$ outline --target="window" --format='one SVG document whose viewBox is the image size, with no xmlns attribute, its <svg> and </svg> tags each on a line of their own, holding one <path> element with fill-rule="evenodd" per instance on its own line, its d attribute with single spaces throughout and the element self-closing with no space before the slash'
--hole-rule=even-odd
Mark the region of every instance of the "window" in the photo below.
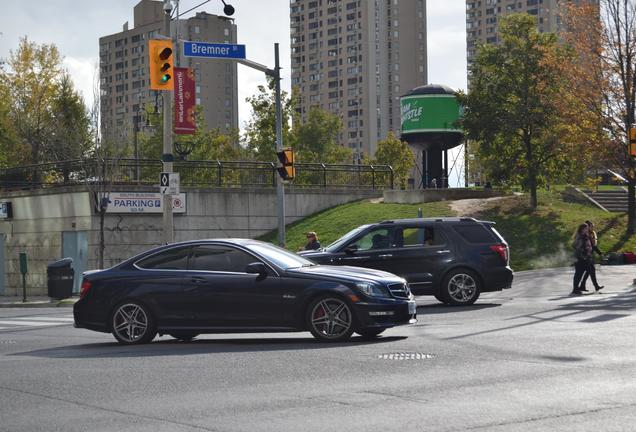
<svg viewBox="0 0 636 432">
<path fill-rule="evenodd" d="M 412 227 L 396 228 L 394 243 L 396 247 L 412 247 L 436 245 L 440 245 L 446 243 L 440 232 L 436 231 L 433 227 L 428 226 L 426 227 Z"/>
<path fill-rule="evenodd" d="M 469 243 L 493 243 L 498 241 L 491 232 L 485 226 L 481 225 L 473 224 L 468 225 L 457 225 L 453 227 L 456 232 Z"/>
<path fill-rule="evenodd" d="M 194 249 L 189 265 L 189 270 L 227 272 L 244 273 L 248 264 L 259 261 L 257 259 L 241 250 L 222 246 L 199 246 Z"/>
<path fill-rule="evenodd" d="M 188 246 L 184 248 L 175 248 L 160 252 L 156 254 L 137 262 L 136 265 L 141 268 L 152 270 L 186 270 L 187 257 L 190 249 Z"/>
<path fill-rule="evenodd" d="M 382 227 L 372 230 L 348 246 L 354 249 L 362 251 L 366 250 L 390 248 L 391 244 L 390 234 L 391 233 L 389 228 Z"/>
</svg>

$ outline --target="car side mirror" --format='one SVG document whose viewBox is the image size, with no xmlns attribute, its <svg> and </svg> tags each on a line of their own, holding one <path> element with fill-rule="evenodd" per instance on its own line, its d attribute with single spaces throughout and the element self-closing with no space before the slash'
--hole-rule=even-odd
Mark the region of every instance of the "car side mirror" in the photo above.
<svg viewBox="0 0 636 432">
<path fill-rule="evenodd" d="M 266 277 L 268 274 L 266 267 L 262 262 L 255 262 L 247 265 L 246 269 L 246 273 L 251 274 L 257 274 L 261 276 L 262 277 Z"/>
</svg>

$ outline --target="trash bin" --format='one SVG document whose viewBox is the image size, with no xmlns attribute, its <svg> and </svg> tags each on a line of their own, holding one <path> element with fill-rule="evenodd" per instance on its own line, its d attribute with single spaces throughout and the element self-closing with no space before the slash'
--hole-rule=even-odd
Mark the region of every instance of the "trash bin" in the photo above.
<svg viewBox="0 0 636 432">
<path fill-rule="evenodd" d="M 73 259 L 71 258 L 63 258 L 63 259 L 50 263 L 47 267 L 47 275 L 48 297 L 56 299 L 63 299 L 71 297 L 72 295 L 74 280 L 74 271 L 72 267 Z"/>
</svg>

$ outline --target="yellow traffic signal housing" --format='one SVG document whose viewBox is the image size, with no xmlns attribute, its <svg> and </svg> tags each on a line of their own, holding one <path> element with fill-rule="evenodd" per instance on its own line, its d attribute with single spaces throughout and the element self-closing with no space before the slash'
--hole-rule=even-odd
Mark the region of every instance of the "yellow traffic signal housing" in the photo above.
<svg viewBox="0 0 636 432">
<path fill-rule="evenodd" d="M 630 156 L 635 157 L 636 157 L 636 128 L 633 127 L 629 129 L 629 152 Z"/>
<path fill-rule="evenodd" d="M 153 39 L 148 41 L 149 62 L 150 70 L 150 89 L 155 90 L 163 90 L 172 91 L 174 88 L 172 79 L 173 73 L 173 45 L 171 40 L 165 39 Z"/>
<path fill-rule="evenodd" d="M 294 153 L 291 148 L 287 148 L 282 151 L 277 152 L 277 157 L 282 165 L 276 169 L 283 180 L 292 180 L 295 176 L 294 157 Z"/>
</svg>

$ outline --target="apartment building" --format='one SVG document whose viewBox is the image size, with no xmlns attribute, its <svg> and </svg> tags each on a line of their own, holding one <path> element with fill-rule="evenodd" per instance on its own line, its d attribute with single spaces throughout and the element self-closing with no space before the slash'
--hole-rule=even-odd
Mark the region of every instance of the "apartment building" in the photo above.
<svg viewBox="0 0 636 432">
<path fill-rule="evenodd" d="M 123 143 L 131 143 L 136 129 L 145 131 L 148 127 L 143 116 L 144 105 L 149 104 L 161 110 L 161 92 L 149 90 L 148 40 L 163 34 L 164 20 L 163 2 L 155 0 L 141 0 L 134 8 L 134 25 L 132 29 L 125 23 L 122 32 L 99 38 L 100 54 L 100 97 L 102 138 Z M 218 128 L 225 133 L 238 127 L 238 106 L 237 67 L 235 62 L 226 60 L 193 58 L 185 57 L 180 52 L 174 66 L 194 68 L 196 84 L 196 104 L 202 106 L 207 129 Z M 200 41 L 235 44 L 237 39 L 237 29 L 232 19 L 203 12 L 189 18 L 172 21 L 171 34 L 177 34 L 180 40 Z"/>
<path fill-rule="evenodd" d="M 373 156 L 379 140 L 385 139 L 390 130 L 399 135 L 400 125 L 400 97 L 412 89 L 427 84 L 426 0 L 290 0 L 291 73 L 292 87 L 298 90 L 300 99 L 297 109 L 303 119 L 314 105 L 340 116 L 344 126 L 339 138 L 340 144 L 352 149 L 356 161 L 363 155 Z"/>
<path fill-rule="evenodd" d="M 536 16 L 538 29 L 541 32 L 559 32 L 561 24 L 560 13 L 562 9 L 561 5 L 564 0 L 466 0 L 467 59 L 469 68 L 476 53 L 479 43 L 498 43 L 498 21 L 503 16 L 515 13 L 525 13 Z M 593 3 L 598 4 L 598 0 L 567 0 L 567 3 Z"/>
</svg>

